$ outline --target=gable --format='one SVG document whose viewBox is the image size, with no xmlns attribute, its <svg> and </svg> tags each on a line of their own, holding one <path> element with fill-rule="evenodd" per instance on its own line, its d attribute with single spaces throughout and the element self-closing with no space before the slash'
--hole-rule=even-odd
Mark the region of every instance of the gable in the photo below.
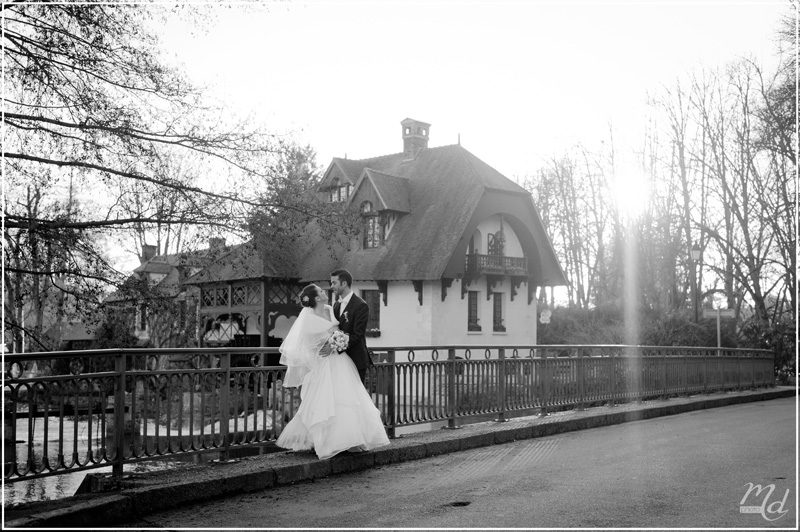
<svg viewBox="0 0 800 532">
<path fill-rule="evenodd" d="M 523 254 L 528 260 L 528 272 L 533 286 L 559 286 L 567 284 L 565 275 L 558 261 L 530 196 L 524 196 L 488 189 L 474 211 L 472 217 L 465 226 L 464 237 L 454 249 L 451 257 L 441 277 L 457 278 L 464 273 L 464 260 L 471 237 L 483 222 L 496 215 L 502 215 L 505 223 L 512 231 Z M 485 240 L 480 245 L 479 252 L 483 254 L 487 253 Z"/>
<path fill-rule="evenodd" d="M 411 186 L 408 179 L 391 175 L 367 168 L 365 172 L 376 192 L 380 198 L 383 209 L 388 210 L 407 213 L 411 211 L 409 196 L 410 192 L 409 187 Z"/>
<path fill-rule="evenodd" d="M 334 158 L 326 170 L 321 181 L 320 186 L 323 190 L 331 187 L 338 183 L 338 185 L 355 184 L 363 168 L 358 165 L 351 164 L 354 162 L 347 159 Z"/>
<path fill-rule="evenodd" d="M 409 195 L 410 184 L 408 179 L 390 175 L 369 168 L 365 168 L 355 186 L 350 201 L 354 207 L 359 208 L 365 200 L 371 202 L 375 211 L 393 211 L 407 214 L 411 209 Z"/>
</svg>

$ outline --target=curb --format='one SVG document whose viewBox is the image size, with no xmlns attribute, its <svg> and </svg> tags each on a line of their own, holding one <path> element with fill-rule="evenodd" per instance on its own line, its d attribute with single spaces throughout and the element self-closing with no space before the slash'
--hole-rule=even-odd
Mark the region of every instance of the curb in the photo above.
<svg viewBox="0 0 800 532">
<path fill-rule="evenodd" d="M 340 455 L 328 460 L 319 460 L 310 452 L 265 455 L 233 464 L 197 467 L 190 471 L 192 479 L 174 480 L 143 486 L 123 482 L 122 490 L 112 493 L 79 495 L 55 501 L 36 503 L 28 503 L 15 508 L 13 513 L 20 515 L 28 506 L 29 514 L 4 522 L 4 528 L 30 528 L 53 527 L 90 528 L 129 523 L 143 516 L 183 505 L 247 492 L 263 490 L 303 481 L 364 470 L 369 468 L 466 450 L 567 432 L 601 427 L 706 409 L 797 396 L 797 390 L 792 387 L 765 391 L 741 392 L 731 395 L 650 406 L 642 404 L 633 410 L 592 414 L 572 419 L 556 420 L 556 416 L 511 419 L 514 427 L 504 427 L 505 422 L 487 422 L 465 425 L 456 430 L 441 430 L 412 434 L 393 440 L 390 446 L 361 454 Z"/>
</svg>

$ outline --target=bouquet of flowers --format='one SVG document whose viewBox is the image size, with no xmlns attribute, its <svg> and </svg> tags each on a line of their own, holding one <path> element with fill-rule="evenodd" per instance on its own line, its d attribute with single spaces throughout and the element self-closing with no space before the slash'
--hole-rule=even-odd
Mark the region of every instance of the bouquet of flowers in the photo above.
<svg viewBox="0 0 800 532">
<path fill-rule="evenodd" d="M 333 351 L 340 352 L 345 351 L 348 346 L 349 342 L 349 335 L 342 331 L 337 329 L 333 333 L 327 342 L 333 347 Z"/>
</svg>

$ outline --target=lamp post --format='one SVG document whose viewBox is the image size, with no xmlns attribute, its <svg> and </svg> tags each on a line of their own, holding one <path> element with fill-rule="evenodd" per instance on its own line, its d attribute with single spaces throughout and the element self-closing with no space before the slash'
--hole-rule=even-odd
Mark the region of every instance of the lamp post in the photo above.
<svg viewBox="0 0 800 532">
<path fill-rule="evenodd" d="M 703 250 L 699 244 L 695 243 L 690 250 L 691 257 L 693 264 L 693 287 L 694 313 L 695 323 L 699 322 L 699 312 L 698 310 L 699 306 L 698 295 L 699 290 L 698 288 L 699 282 L 697 266 L 701 259 Z"/>
</svg>

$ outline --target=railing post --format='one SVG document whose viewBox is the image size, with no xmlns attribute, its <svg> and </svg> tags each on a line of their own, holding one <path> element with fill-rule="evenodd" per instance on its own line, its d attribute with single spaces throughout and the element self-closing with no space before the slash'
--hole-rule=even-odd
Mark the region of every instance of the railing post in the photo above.
<svg viewBox="0 0 800 532">
<path fill-rule="evenodd" d="M 259 358 L 260 376 L 260 390 L 262 415 L 266 418 L 270 409 L 269 391 L 270 377 L 272 377 L 273 387 L 277 381 L 277 375 L 270 374 L 270 370 L 266 370 L 262 368 L 268 367 L 267 360 L 268 353 L 262 351 Z M 265 425 L 263 439 L 265 441 L 269 439 L 269 431 Z M 254 432 L 258 434 L 257 428 L 258 424 L 258 418 L 256 417 L 254 428 Z M 261 442 L 261 437 L 257 435 L 257 440 Z"/>
<path fill-rule="evenodd" d="M 125 351 L 120 351 L 117 355 L 115 361 L 115 370 L 117 374 L 117 384 L 115 388 L 114 407 L 116 457 L 112 469 L 112 478 L 118 480 L 122 478 L 125 455 L 125 444 L 124 440 L 125 428 L 125 403 L 126 355 Z"/>
<path fill-rule="evenodd" d="M 230 439 L 229 435 L 230 415 L 230 368 L 231 354 L 229 350 L 220 355 L 221 369 L 224 371 L 222 379 L 220 394 L 220 434 L 222 438 L 222 445 L 223 447 L 219 461 L 224 462 L 229 460 L 229 455 Z"/>
<path fill-rule="evenodd" d="M 775 364 L 776 352 L 774 348 L 771 353 L 769 364 L 770 364 L 768 370 L 768 375 L 770 375 L 769 381 L 770 383 L 770 387 L 775 387 L 777 383 L 777 379 L 775 373 Z"/>
<path fill-rule="evenodd" d="M 635 401 L 637 405 L 641 404 L 643 399 L 643 361 L 644 355 L 641 347 L 635 347 L 631 353 L 631 361 L 630 366 L 633 367 L 633 375 L 635 391 Z"/>
<path fill-rule="evenodd" d="M 616 381 L 616 369 L 615 354 L 612 350 L 609 357 L 610 362 L 608 363 L 610 378 L 610 399 L 608 403 L 608 407 L 615 407 L 615 395 L 617 390 Z"/>
<path fill-rule="evenodd" d="M 736 355 L 736 361 L 737 383 L 737 391 L 740 391 L 742 389 L 741 382 L 741 356 L 738 352 Z"/>
<path fill-rule="evenodd" d="M 395 410 L 396 380 L 396 369 L 395 350 L 393 349 L 389 349 L 387 355 L 389 364 L 388 368 L 389 376 L 388 374 L 387 405 L 387 415 L 390 417 L 387 431 L 389 438 L 394 438 L 397 420 L 397 415 Z"/>
<path fill-rule="evenodd" d="M 549 389 L 549 379 L 547 363 L 547 349 L 541 349 L 542 357 L 541 355 L 540 370 L 541 378 L 540 376 L 541 404 L 540 417 L 544 417 L 548 415 L 547 408 Z"/>
<path fill-rule="evenodd" d="M 668 390 L 667 381 L 667 364 L 668 356 L 665 351 L 665 354 L 661 357 L 662 361 L 661 375 L 662 379 L 662 400 L 668 400 L 667 388 Z"/>
<path fill-rule="evenodd" d="M 449 380 L 448 385 L 450 409 L 450 416 L 448 422 L 448 428 L 454 429 L 456 426 L 457 404 L 456 403 L 456 362 L 455 349 L 448 349 L 449 373 Z"/>
<path fill-rule="evenodd" d="M 506 390 L 505 383 L 506 385 L 505 358 L 505 349 L 501 348 L 498 351 L 499 360 L 498 361 L 499 366 L 498 369 L 498 402 L 500 410 L 498 418 L 496 421 L 501 422 L 509 421 L 505 418 L 506 402 Z"/>
<path fill-rule="evenodd" d="M 703 353 L 704 362 L 703 363 L 704 368 L 703 371 L 703 394 L 709 394 L 708 387 L 708 360 L 709 358 L 707 350 L 704 350 Z"/>
<path fill-rule="evenodd" d="M 16 410 L 17 410 L 15 389 L 11 389 L 11 400 L 4 401 L 3 405 L 4 443 L 3 457 L 4 459 L 4 477 L 8 478 L 13 474 L 16 467 Z"/>
<path fill-rule="evenodd" d="M 578 389 L 578 402 L 576 410 L 581 411 L 585 410 L 585 370 L 584 366 L 585 362 L 584 351 L 581 347 L 578 350 L 578 356 L 576 359 L 576 374 Z"/>
<path fill-rule="evenodd" d="M 683 387 L 683 391 L 682 395 L 687 397 L 690 395 L 689 388 L 689 369 L 688 364 L 689 356 L 687 351 L 684 357 L 684 368 L 683 375 L 684 373 Z"/>
</svg>

